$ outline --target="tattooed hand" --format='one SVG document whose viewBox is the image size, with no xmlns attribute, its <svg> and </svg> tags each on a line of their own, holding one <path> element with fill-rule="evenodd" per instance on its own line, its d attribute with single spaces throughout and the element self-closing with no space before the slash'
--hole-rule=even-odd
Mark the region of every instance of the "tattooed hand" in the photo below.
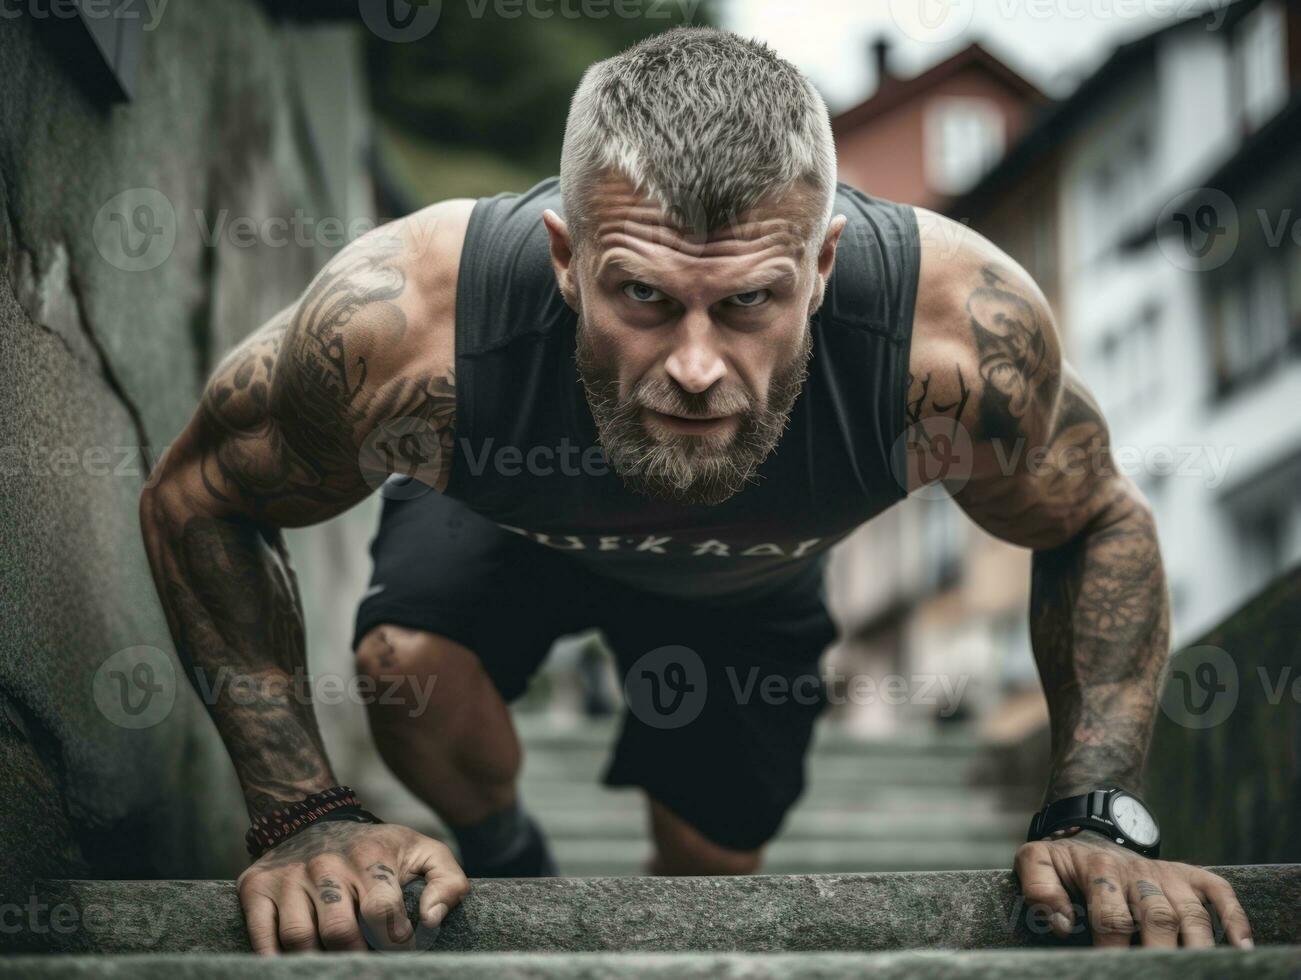
<svg viewBox="0 0 1301 980">
<path fill-rule="evenodd" d="M 402 885 L 420 876 L 428 882 L 420 899 L 420 924 L 436 927 L 469 891 L 469 883 L 446 845 L 407 828 L 389 824 L 362 824 L 338 821 L 314 824 L 266 853 L 239 877 L 238 890 L 253 951 L 265 955 L 286 951 L 361 951 L 369 948 L 360 926 L 363 921 L 372 943 L 385 949 L 407 948 L 415 935 L 403 903 Z"/>
<path fill-rule="evenodd" d="M 1206 947 L 1216 945 L 1216 930 L 1207 906 L 1214 908 L 1228 941 L 1239 948 L 1252 948 L 1251 930 L 1247 918 L 1230 885 L 1221 877 L 1192 865 L 1148 859 L 1087 829 L 1073 836 L 1027 843 L 1018 850 L 1014 866 L 1027 902 L 1049 911 L 1048 924 L 1059 939 L 1084 931 L 1086 923 L 1096 947 L 1126 947 L 1137 937 L 1145 947 Z"/>
</svg>

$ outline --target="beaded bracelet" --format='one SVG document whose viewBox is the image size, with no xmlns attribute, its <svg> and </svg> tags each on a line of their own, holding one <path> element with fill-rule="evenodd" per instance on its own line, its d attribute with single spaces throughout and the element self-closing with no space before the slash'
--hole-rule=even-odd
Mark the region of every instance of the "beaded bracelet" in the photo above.
<svg viewBox="0 0 1301 980">
<path fill-rule="evenodd" d="M 362 808 L 353 790 L 346 786 L 334 786 L 256 818 L 246 834 L 246 843 L 250 856 L 257 859 L 273 847 L 317 822 L 336 820 L 349 820 L 367 823 L 383 823 L 380 819 Z"/>
</svg>

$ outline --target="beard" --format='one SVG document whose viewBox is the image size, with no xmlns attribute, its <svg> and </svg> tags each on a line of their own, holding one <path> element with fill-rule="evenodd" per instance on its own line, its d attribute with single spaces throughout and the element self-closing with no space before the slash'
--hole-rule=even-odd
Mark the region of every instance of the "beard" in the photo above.
<svg viewBox="0 0 1301 980">
<path fill-rule="evenodd" d="M 792 408 L 807 379 L 812 350 L 812 330 L 807 324 L 797 353 L 773 373 L 767 399 L 761 400 L 739 383 L 720 383 L 701 393 L 687 392 L 670 379 L 642 379 L 626 396 L 621 392 L 614 360 L 601 357 L 592 345 L 588 328 L 580 314 L 575 355 L 578 371 L 607 461 L 631 492 L 680 504 L 718 505 L 755 480 L 758 468 L 776 446 L 789 421 Z M 737 425 L 729 432 L 698 435 L 655 434 L 646 427 L 644 410 L 689 417 L 737 416 Z"/>
</svg>

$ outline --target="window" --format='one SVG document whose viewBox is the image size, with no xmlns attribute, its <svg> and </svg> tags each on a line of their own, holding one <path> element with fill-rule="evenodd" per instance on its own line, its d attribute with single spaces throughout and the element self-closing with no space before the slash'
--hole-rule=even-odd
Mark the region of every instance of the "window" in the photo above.
<svg viewBox="0 0 1301 980">
<path fill-rule="evenodd" d="M 1109 332 L 1102 339 L 1098 355 L 1103 367 L 1099 396 L 1106 407 L 1106 414 L 1116 422 L 1152 409 L 1160 400 L 1163 384 L 1164 346 L 1163 326 L 1160 306 L 1155 301 L 1145 304 L 1133 320 L 1120 329 Z"/>
<path fill-rule="evenodd" d="M 1082 199 L 1080 203 L 1081 251 L 1086 261 L 1095 259 L 1110 250 L 1118 239 L 1130 229 L 1135 216 L 1145 210 L 1151 185 L 1150 179 L 1152 147 L 1149 135 L 1150 127 L 1145 120 L 1130 125 L 1117 139 L 1108 141 L 1095 164 L 1084 174 Z"/>
<path fill-rule="evenodd" d="M 986 99 L 945 97 L 933 100 L 928 107 L 925 119 L 925 161 L 927 182 L 932 189 L 943 194 L 959 194 L 973 186 L 1000 158 L 1004 150 L 1005 135 L 1003 118 L 995 105 Z"/>
<path fill-rule="evenodd" d="M 1232 55 L 1240 112 L 1247 128 L 1254 129 L 1266 122 L 1284 105 L 1288 96 L 1285 16 L 1276 3 L 1264 3 L 1243 19 L 1234 37 Z"/>
<path fill-rule="evenodd" d="M 1268 253 L 1255 261 L 1236 264 L 1216 287 L 1213 302 L 1213 346 L 1217 392 L 1225 394 L 1241 381 L 1268 371 L 1301 337 L 1301 303 L 1294 284 L 1289 284 L 1286 267 L 1297 262 L 1291 249 L 1282 254 Z"/>
</svg>

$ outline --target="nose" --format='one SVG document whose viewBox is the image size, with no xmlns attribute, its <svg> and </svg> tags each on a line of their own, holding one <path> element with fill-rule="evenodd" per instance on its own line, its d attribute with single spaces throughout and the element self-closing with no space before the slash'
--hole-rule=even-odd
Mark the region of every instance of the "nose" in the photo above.
<svg viewBox="0 0 1301 980">
<path fill-rule="evenodd" d="M 684 321 L 680 326 L 679 340 L 665 361 L 665 371 L 685 391 L 694 394 L 706 391 L 727 373 L 726 363 L 711 341 L 711 324 L 694 325 Z"/>
</svg>

